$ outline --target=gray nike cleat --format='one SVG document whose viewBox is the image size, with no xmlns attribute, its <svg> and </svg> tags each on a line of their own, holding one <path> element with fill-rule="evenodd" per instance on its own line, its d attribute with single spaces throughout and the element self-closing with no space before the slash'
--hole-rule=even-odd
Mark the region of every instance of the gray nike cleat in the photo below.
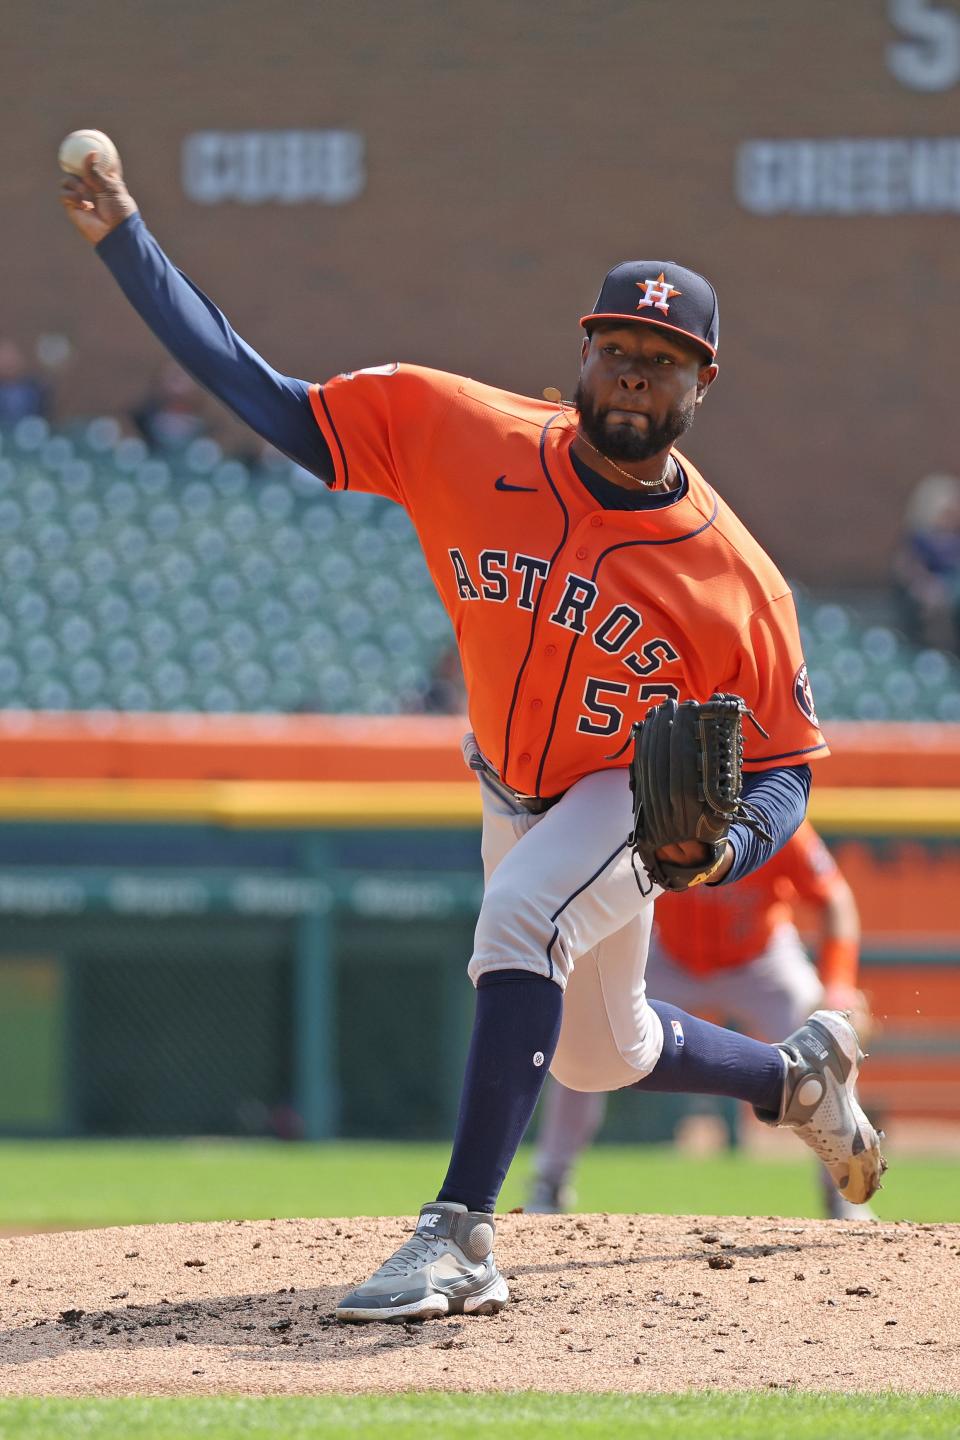
<svg viewBox="0 0 960 1440">
<path fill-rule="evenodd" d="M 335 1313 L 338 1320 L 352 1322 L 431 1319 L 453 1314 L 490 1315 L 502 1309 L 510 1296 L 508 1286 L 496 1267 L 492 1252 L 495 1230 L 493 1215 L 467 1211 L 463 1204 L 436 1201 L 422 1207 L 414 1235 L 373 1274 L 340 1302 Z"/>
<path fill-rule="evenodd" d="M 880 1150 L 881 1133 L 873 1127 L 859 1104 L 854 1090 L 863 1058 L 856 1032 L 844 1011 L 819 1010 L 778 1047 L 787 1061 L 783 1095 L 779 1116 L 754 1109 L 760 1120 L 772 1125 L 790 1127 L 816 1152 L 844 1200 L 860 1206 L 869 1200 L 879 1187 L 886 1165 Z"/>
</svg>

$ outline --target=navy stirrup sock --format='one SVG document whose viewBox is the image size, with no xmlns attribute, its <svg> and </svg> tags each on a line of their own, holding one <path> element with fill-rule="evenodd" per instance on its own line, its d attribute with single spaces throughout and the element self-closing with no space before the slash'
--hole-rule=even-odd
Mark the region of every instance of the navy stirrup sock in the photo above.
<svg viewBox="0 0 960 1440">
<path fill-rule="evenodd" d="M 468 1210 L 492 1212 L 504 1180 L 536 1106 L 559 1037 L 563 995 L 556 982 L 520 969 L 485 973 L 477 983 L 475 1020 L 468 1054 L 450 1166 L 437 1200 L 463 1203 Z"/>
<path fill-rule="evenodd" d="M 650 999 L 649 1004 L 662 1020 L 664 1035 L 662 1054 L 654 1070 L 633 1087 L 641 1091 L 721 1095 L 745 1101 L 775 1115 L 780 1114 L 785 1070 L 782 1052 L 777 1048 L 704 1021 L 662 1001 Z"/>
</svg>

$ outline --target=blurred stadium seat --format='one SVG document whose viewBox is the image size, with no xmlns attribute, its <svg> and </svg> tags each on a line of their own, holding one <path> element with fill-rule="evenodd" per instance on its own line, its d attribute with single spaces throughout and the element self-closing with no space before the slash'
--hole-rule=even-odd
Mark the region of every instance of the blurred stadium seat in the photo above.
<svg viewBox="0 0 960 1440">
<path fill-rule="evenodd" d="M 859 621 L 852 607 L 832 602 L 818 603 L 800 587 L 795 587 L 802 639 L 810 670 L 811 683 L 821 719 L 848 719 L 870 721 L 902 721 L 917 720 L 955 722 L 960 718 L 960 661 L 954 656 L 935 650 L 919 650 L 889 626 Z"/>
<path fill-rule="evenodd" d="M 0 570 L 8 603 L 0 634 L 0 708 L 243 711 L 303 710 L 384 712 L 418 708 L 437 656 L 450 642 L 450 632 L 408 521 L 394 506 L 365 496 L 329 497 L 324 487 L 286 463 L 255 475 L 208 439 L 197 440 L 172 461 L 155 459 L 140 440 L 122 437 L 116 422 L 106 416 L 53 433 L 45 421 L 33 416 L 0 434 Z"/>
<path fill-rule="evenodd" d="M 106 416 L 53 431 L 44 419 L 32 415 L 0 433 L 0 570 L 7 600 L 0 630 L 0 708 L 239 711 L 388 712 L 419 708 L 438 657 L 452 637 L 407 517 L 391 503 L 356 493 L 331 498 L 321 484 L 284 461 L 255 474 L 208 439 L 195 440 L 177 458 L 156 459 L 139 439 L 123 437 L 116 421 Z M 890 627 L 860 622 L 851 606 L 815 600 L 800 588 L 797 599 L 813 688 L 822 718 L 960 721 L 960 665 L 954 656 L 914 648 Z"/>
</svg>

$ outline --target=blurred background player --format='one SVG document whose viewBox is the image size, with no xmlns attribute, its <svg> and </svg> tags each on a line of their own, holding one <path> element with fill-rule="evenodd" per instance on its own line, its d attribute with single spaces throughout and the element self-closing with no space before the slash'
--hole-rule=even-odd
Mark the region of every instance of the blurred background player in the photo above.
<svg viewBox="0 0 960 1440">
<path fill-rule="evenodd" d="M 208 433 L 208 423 L 203 411 L 203 391 L 190 375 L 178 365 L 167 363 L 161 370 L 155 385 L 131 412 L 130 418 L 151 449 L 160 452 L 183 451 L 192 441 Z"/>
<path fill-rule="evenodd" d="M 50 389 L 46 379 L 31 370 L 19 345 L 11 339 L 0 336 L 0 425 L 11 425 L 29 416 L 46 416 L 50 408 Z"/>
<path fill-rule="evenodd" d="M 936 473 L 927 476 L 916 486 L 906 509 L 903 532 L 894 559 L 894 581 L 904 628 L 916 643 L 930 647 L 939 647 L 960 655 L 960 481 L 952 474 Z"/>
<path fill-rule="evenodd" d="M 857 987 L 860 927 L 855 897 L 823 842 L 807 820 L 772 860 L 733 887 L 698 887 L 681 895 L 666 893 L 656 901 L 653 933 L 646 973 L 647 993 L 684 1009 L 730 1021 L 758 1039 L 792 1033 L 819 1006 L 851 1011 L 862 1040 L 869 1020 L 865 999 Z M 557 1213 L 572 1206 L 571 1174 L 577 1158 L 598 1134 L 606 1108 L 606 1094 L 574 1091 L 551 1079 L 545 1096 L 535 1158 L 535 1179 L 526 1210 L 536 1213 Z M 814 906 L 820 928 L 817 967 L 812 964 L 794 921 L 797 901 Z M 867 1206 L 853 1206 L 837 1192 L 825 1171 L 821 1171 L 825 1209 L 832 1218 L 861 1219 L 871 1214 Z"/>
</svg>

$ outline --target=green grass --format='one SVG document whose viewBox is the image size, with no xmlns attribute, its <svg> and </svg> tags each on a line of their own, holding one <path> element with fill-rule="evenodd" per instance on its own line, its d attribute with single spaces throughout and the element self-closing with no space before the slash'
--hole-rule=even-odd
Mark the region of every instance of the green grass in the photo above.
<svg viewBox="0 0 960 1440">
<path fill-rule="evenodd" d="M 341 1142 L 319 1145 L 209 1140 L 173 1142 L 0 1141 L 0 1228 L 63 1228 L 185 1220 L 411 1213 L 435 1193 L 449 1158 L 447 1145 Z M 820 1212 L 813 1165 L 801 1152 L 796 1161 L 769 1162 L 730 1153 L 696 1159 L 669 1147 L 598 1146 L 585 1157 L 577 1178 L 578 1208 L 587 1211 L 814 1216 Z M 874 1207 L 883 1219 L 960 1220 L 960 1163 L 954 1159 L 896 1158 Z M 519 1156 L 500 1200 L 503 1211 L 523 1203 L 529 1170 L 529 1150 Z"/>
<path fill-rule="evenodd" d="M 434 1394 L 316 1399 L 294 1398 L 268 1399 L 0 1400 L 0 1440 L 200 1440 L 305 1440 L 310 1437 L 348 1437 L 354 1440 L 462 1440 L 488 1434 L 492 1440 L 538 1440 L 562 1434 L 564 1440 L 743 1440 L 823 1440 L 824 1433 L 869 1435 L 870 1440 L 953 1440 L 960 1429 L 960 1401 L 955 1397 L 876 1396 L 870 1397 L 745 1392 L 679 1395 L 543 1395 L 487 1396 Z"/>
<path fill-rule="evenodd" d="M 868 1434 L 871 1440 L 949 1440 L 960 1433 L 960 1398 L 953 1396 L 821 1396 L 766 1391 L 677 1395 L 469 1395 L 429 1393 L 397 1396 L 84 1400 L 0 1399 L 0 1440 L 324 1440 L 381 1440 L 464 1440 L 489 1434 L 492 1440 L 671 1440 L 823 1440 L 824 1431 Z M 447 1159 L 447 1145 L 366 1144 L 286 1145 L 279 1142 L 0 1142 L 0 1226 L 70 1226 L 217 1218 L 409 1212 L 434 1191 Z M 695 1159 L 665 1147 L 598 1147 L 585 1158 L 578 1180 L 582 1209 L 816 1215 L 817 1197 L 812 1165 L 804 1161 L 766 1163 L 732 1154 Z M 960 1167 L 955 1162 L 911 1159 L 897 1164 L 877 1209 L 887 1218 L 957 1219 Z M 504 1208 L 523 1201 L 529 1161 L 528 1151 L 519 1158 L 502 1199 Z"/>
</svg>

